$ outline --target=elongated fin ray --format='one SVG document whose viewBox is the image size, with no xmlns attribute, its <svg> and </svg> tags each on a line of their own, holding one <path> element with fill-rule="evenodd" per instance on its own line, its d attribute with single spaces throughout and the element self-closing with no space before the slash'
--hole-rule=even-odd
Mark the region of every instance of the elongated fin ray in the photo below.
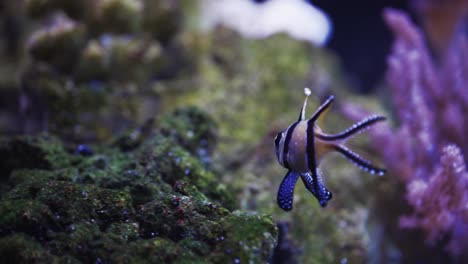
<svg viewBox="0 0 468 264">
<path fill-rule="evenodd" d="M 305 119 L 305 113 L 307 105 L 308 97 L 310 96 L 311 92 L 311 91 L 308 87 L 304 88 L 304 92 L 306 96 L 306 98 L 305 99 L 299 115 L 298 121 L 301 121 Z"/>
<path fill-rule="evenodd" d="M 293 199 L 294 189 L 297 181 L 299 177 L 298 173 L 292 171 L 288 171 L 288 172 L 285 176 L 280 185 L 277 196 L 277 202 L 280 208 L 281 208 L 286 211 L 290 211 L 292 209 L 293 205 Z"/>
<path fill-rule="evenodd" d="M 319 203 L 322 207 L 325 207 L 330 199 L 332 199 L 332 194 L 323 184 L 321 175 L 319 170 L 317 168 L 316 173 L 303 173 L 301 174 L 301 178 L 305 186 L 317 199 Z"/>
<path fill-rule="evenodd" d="M 340 153 L 346 158 L 349 160 L 359 168 L 371 174 L 376 174 L 380 176 L 384 175 L 385 171 L 384 169 L 378 168 L 372 165 L 372 163 L 363 158 L 358 154 L 352 151 L 344 146 L 340 145 L 337 145 L 333 148 Z"/>
<path fill-rule="evenodd" d="M 334 99 L 334 96 L 332 95 L 330 95 L 325 102 L 321 105 L 320 106 L 312 116 L 310 120 L 313 122 L 311 123 L 315 123 L 320 116 L 329 108 Z"/>
<path fill-rule="evenodd" d="M 387 119 L 383 116 L 373 116 L 366 118 L 357 123 L 340 133 L 336 134 L 329 135 L 325 134 L 321 134 L 315 135 L 320 139 L 326 141 L 333 141 L 346 139 L 358 134 L 369 128 L 373 125 L 381 121 L 383 121 Z"/>
</svg>

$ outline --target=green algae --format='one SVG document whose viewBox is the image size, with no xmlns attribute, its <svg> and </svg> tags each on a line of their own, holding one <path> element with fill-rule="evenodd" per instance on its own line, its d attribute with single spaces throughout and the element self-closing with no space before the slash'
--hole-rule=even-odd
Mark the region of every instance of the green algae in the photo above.
<svg viewBox="0 0 468 264">
<path fill-rule="evenodd" d="M 205 138 L 206 144 L 214 144 L 216 132 L 212 122 L 200 110 L 192 108 L 177 111 L 163 122 L 166 130 L 170 125 L 176 128 L 174 133 L 165 133 L 161 130 L 153 130 L 130 150 L 122 151 L 116 140 L 112 145 L 92 145 L 94 155 L 80 155 L 53 136 L 45 135 L 4 139 L 0 149 L 5 158 L 0 164 L 9 171 L 2 185 L 6 191 L 0 199 L 0 243 L 8 243 L 12 245 L 1 247 L 8 259 L 44 262 L 52 261 L 87 262 L 124 262 L 161 261 L 173 263 L 201 263 L 205 261 L 221 263 L 231 262 L 235 258 L 257 262 L 267 261 L 276 241 L 276 227 L 269 216 L 247 215 L 230 211 L 234 206 L 232 193 L 219 181 L 218 172 L 210 170 L 209 162 L 201 160 L 195 149 L 207 146 L 182 138 L 179 133 L 186 133 L 187 129 L 193 132 L 197 139 Z M 250 235 L 242 238 L 243 231 L 248 231 Z M 247 246 L 237 246 L 240 240 Z M 242 225 L 242 232 L 236 230 Z M 24 245 L 22 249 L 15 246 Z"/>
<path fill-rule="evenodd" d="M 275 243 L 276 237 L 272 236 L 276 232 L 272 218 L 267 215 L 261 215 L 245 213 L 245 212 L 236 211 L 230 215 L 225 217 L 222 221 L 222 225 L 227 231 L 223 239 L 224 243 L 223 247 L 227 247 L 229 250 L 227 253 L 232 256 L 232 261 L 242 263 L 251 261 L 256 262 L 269 258 L 272 247 Z"/>
<path fill-rule="evenodd" d="M 2 257 L 2 261 L 6 263 L 36 263 L 40 262 L 45 263 L 59 263 L 61 258 L 55 257 L 49 253 L 41 247 L 40 243 L 36 242 L 33 238 L 26 235 L 20 234 L 16 234 L 14 235 L 0 238 L 0 253 Z M 65 258 L 62 258 L 63 261 Z"/>
<path fill-rule="evenodd" d="M 42 169 L 51 169 L 65 167 L 71 165 L 72 158 L 67 158 L 65 149 L 60 141 L 55 137 L 44 134 L 37 137 L 21 137 L 14 139 L 0 139 L 0 167 L 4 177 L 7 177 L 12 170 L 21 168 Z"/>
<path fill-rule="evenodd" d="M 206 156 L 211 153 L 216 144 L 216 137 L 217 126 L 213 119 L 198 108 L 194 107 L 178 108 L 174 113 L 162 116 L 159 125 L 163 133 L 173 136 L 178 141 L 193 154 L 204 155 Z"/>
</svg>

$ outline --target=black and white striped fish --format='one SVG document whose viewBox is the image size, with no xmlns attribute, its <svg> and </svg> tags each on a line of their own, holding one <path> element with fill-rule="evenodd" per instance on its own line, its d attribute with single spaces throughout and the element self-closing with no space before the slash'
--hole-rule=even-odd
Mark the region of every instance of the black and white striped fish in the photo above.
<svg viewBox="0 0 468 264">
<path fill-rule="evenodd" d="M 386 119 L 384 116 L 371 116 L 357 123 L 340 133 L 336 134 L 327 134 L 322 131 L 316 123 L 318 119 L 331 105 L 335 96 L 330 96 L 316 111 L 310 119 L 305 120 L 305 113 L 308 97 L 311 93 L 310 89 L 305 88 L 306 97 L 301 110 L 298 120 L 292 124 L 284 131 L 277 134 L 275 141 L 276 156 L 280 164 L 288 170 L 279 188 L 277 199 L 278 204 L 283 210 L 288 211 L 292 209 L 294 188 L 297 181 L 300 176 L 306 188 L 317 198 L 319 203 L 322 207 L 326 206 L 328 201 L 332 198 L 332 194 L 323 184 L 321 173 L 318 166 L 322 158 L 328 153 L 332 151 L 337 151 L 360 168 L 372 174 L 384 175 L 385 170 L 376 167 L 356 153 L 345 146 L 345 142 L 350 138 L 377 123 Z"/>
</svg>

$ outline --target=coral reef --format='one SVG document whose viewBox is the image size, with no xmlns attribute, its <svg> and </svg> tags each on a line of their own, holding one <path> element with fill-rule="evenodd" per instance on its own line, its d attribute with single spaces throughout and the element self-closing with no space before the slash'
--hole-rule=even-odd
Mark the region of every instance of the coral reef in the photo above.
<svg viewBox="0 0 468 264">
<path fill-rule="evenodd" d="M 73 146 L 64 145 L 58 138 L 48 135 L 19 137 L 11 139 L 2 139 L 0 146 L 0 161 L 2 193 L 0 203 L 0 252 L 7 262 L 166 262 L 207 261 L 213 263 L 246 262 L 267 262 L 276 242 L 277 230 L 270 216 L 230 210 L 234 207 L 230 191 L 217 179 L 221 177 L 204 165 L 198 156 L 201 137 L 205 142 L 200 147 L 214 146 L 216 132 L 211 119 L 203 112 L 194 108 L 176 110 L 174 114 L 165 117 L 164 128 L 171 128 L 172 134 L 166 135 L 160 130 L 151 130 L 129 149 L 122 150 L 117 139 L 113 146 L 97 145 L 85 147 L 81 146 L 75 152 Z M 195 135 L 193 140 L 181 136 L 187 134 L 187 127 Z"/>
</svg>

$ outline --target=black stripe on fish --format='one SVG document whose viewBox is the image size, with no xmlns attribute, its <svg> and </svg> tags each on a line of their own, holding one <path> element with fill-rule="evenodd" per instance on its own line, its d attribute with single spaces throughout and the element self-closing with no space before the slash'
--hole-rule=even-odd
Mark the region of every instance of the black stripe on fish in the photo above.
<svg viewBox="0 0 468 264">
<path fill-rule="evenodd" d="M 277 202 L 280 208 L 281 208 L 286 211 L 288 211 L 292 210 L 293 204 L 293 199 L 294 189 L 297 181 L 299 177 L 299 173 L 294 172 L 292 171 L 288 171 L 288 172 L 282 181 L 279 188 L 277 196 Z"/>
<path fill-rule="evenodd" d="M 286 134 L 286 135 L 283 147 L 283 164 L 285 168 L 290 169 L 289 166 L 287 159 L 287 154 L 289 150 L 289 145 L 295 128 L 299 122 L 295 122 L 287 129 Z"/>
<path fill-rule="evenodd" d="M 362 132 L 366 129 L 378 122 L 386 120 L 387 119 L 383 116 L 371 116 L 355 124 L 344 131 L 340 133 L 331 135 L 325 135 L 321 134 L 315 135 L 320 139 L 326 141 L 332 141 L 341 140 L 345 139 Z"/>
<path fill-rule="evenodd" d="M 312 186 L 309 187 L 314 190 L 315 194 L 320 192 L 320 187 L 318 182 L 317 171 L 317 164 L 315 154 L 315 132 L 314 134 L 315 123 L 322 113 L 324 113 L 330 106 L 334 99 L 332 94 L 317 110 L 313 115 L 307 122 L 307 127 L 306 131 L 307 135 L 306 148 L 307 164 L 308 168 L 311 173 L 312 180 Z M 320 198 L 319 201 L 320 203 Z"/>
<path fill-rule="evenodd" d="M 312 174 L 313 184 L 313 188 L 316 194 L 317 192 L 318 194 L 318 188 L 319 188 L 318 184 L 317 175 L 317 166 L 315 154 L 315 146 L 314 129 L 315 121 L 311 118 L 307 123 L 307 127 L 306 131 L 307 135 L 306 148 L 307 166 L 309 170 Z"/>
<path fill-rule="evenodd" d="M 359 168 L 363 170 L 372 174 L 377 174 L 381 176 L 385 173 L 385 170 L 380 168 L 374 167 L 371 162 L 366 160 L 363 158 L 358 154 L 345 147 L 340 145 L 337 145 L 333 148 L 340 153 L 346 158 L 351 161 Z"/>
</svg>

